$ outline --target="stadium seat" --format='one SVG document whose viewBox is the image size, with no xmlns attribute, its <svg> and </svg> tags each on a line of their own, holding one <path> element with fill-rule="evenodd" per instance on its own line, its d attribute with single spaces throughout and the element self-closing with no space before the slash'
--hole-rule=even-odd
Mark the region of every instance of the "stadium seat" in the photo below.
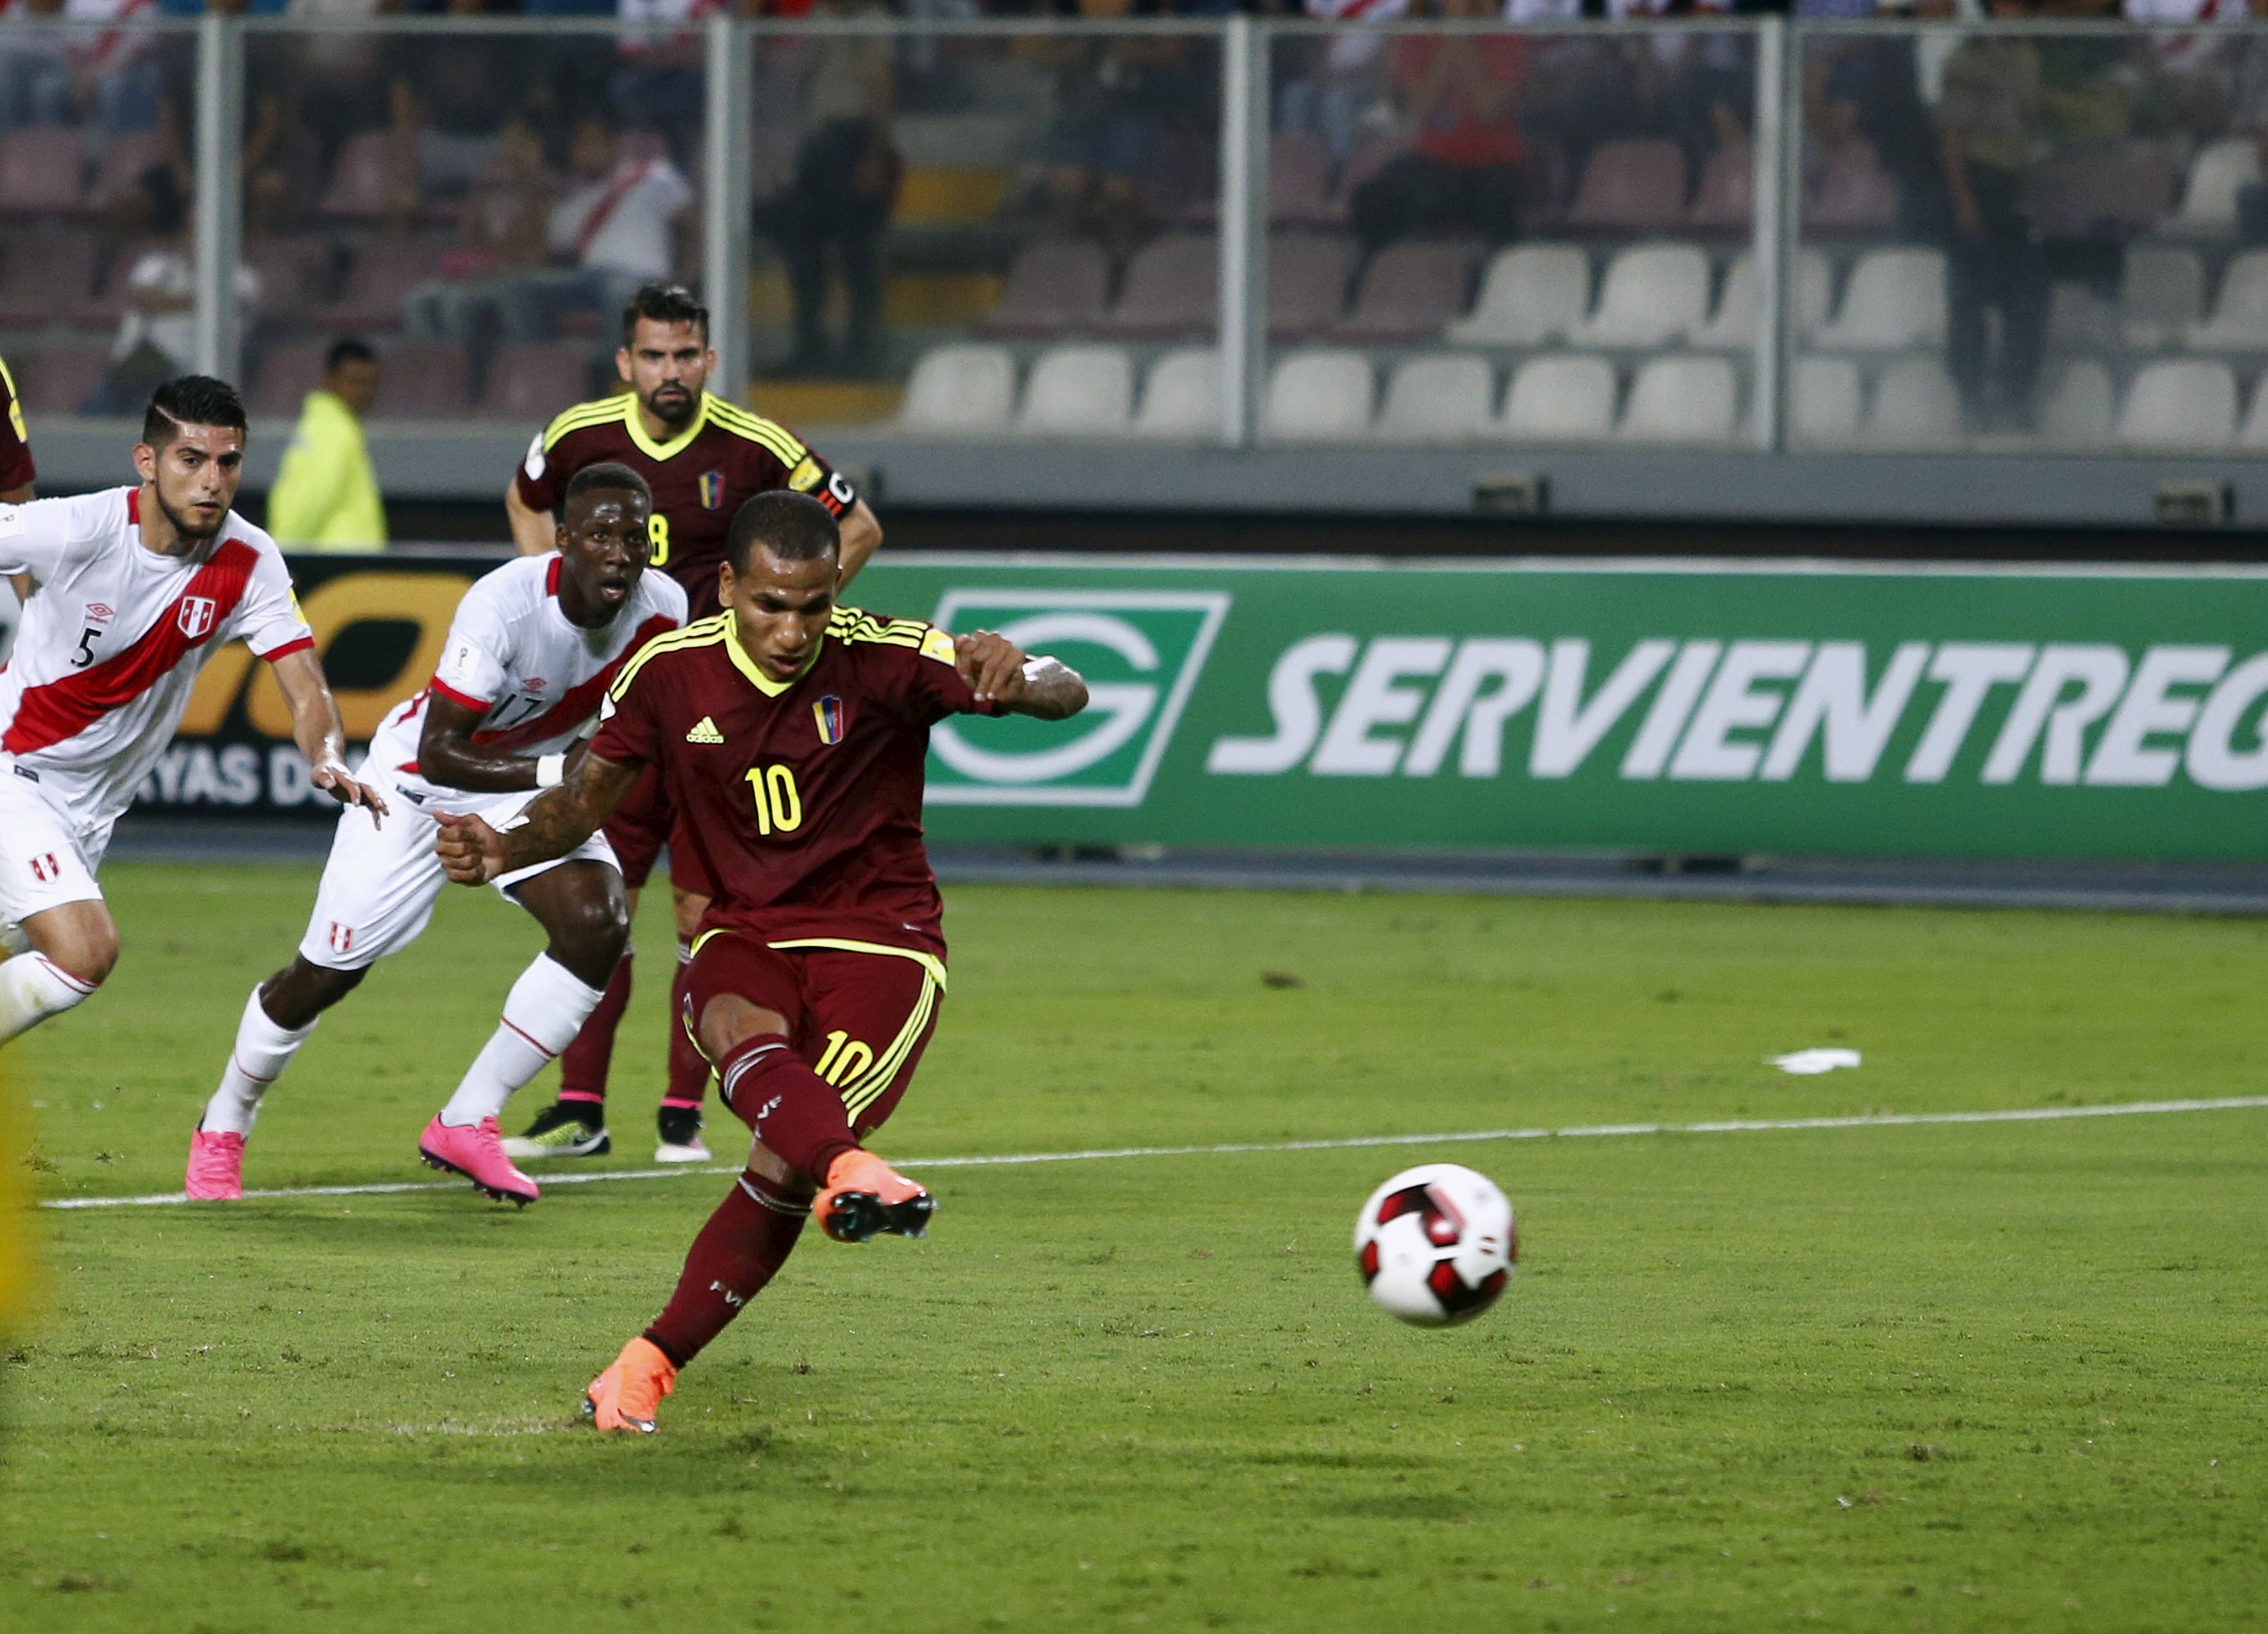
<svg viewBox="0 0 2268 1634">
<path fill-rule="evenodd" d="M 1719 356 L 1674 355 L 1650 359 L 1638 370 L 1617 433 L 1624 440 L 1654 443 L 1715 444 L 1729 441 L 1734 434 L 1738 405 L 1738 380 L 1731 362 Z"/>
<path fill-rule="evenodd" d="M 1101 316 L 1107 303 L 1109 269 L 1101 245 L 1090 240 L 1044 240 L 1025 247 L 1012 263 L 998 306 L 977 327 L 987 334 L 1045 336 L 1087 328 Z"/>
<path fill-rule="evenodd" d="M 244 260 L 261 276 L 263 292 L 259 311 L 265 322 L 290 323 L 304 317 L 312 307 L 329 300 L 333 255 L 328 240 L 310 236 L 263 236 L 248 238 L 244 244 Z"/>
<path fill-rule="evenodd" d="M 403 298 L 416 284 L 434 277 L 445 241 L 422 238 L 390 236 L 371 240 L 355 254 L 337 304 L 315 314 L 313 322 L 330 333 L 391 332 L 401 326 Z"/>
<path fill-rule="evenodd" d="M 1863 440 L 1878 446 L 1894 447 L 1931 447 L 1955 446 L 1962 440 L 1963 429 L 1959 394 L 1941 363 L 1933 358 L 1910 358 L 1896 361 L 1884 369 L 1876 381 L 1872 405 L 1863 426 Z"/>
<path fill-rule="evenodd" d="M 1805 356 L 1796 359 L 1790 378 L 1789 441 L 1799 445 L 1847 444 L 1857 439 L 1863 398 L 1858 366 L 1846 357 Z"/>
<path fill-rule="evenodd" d="M 1734 259 L 1727 273 L 1714 313 L 1706 323 L 1690 331 L 1690 344 L 1710 350 L 1746 350 L 1756 344 L 1760 278 L 1752 253 L 1744 251 Z M 1798 250 L 1795 264 L 1797 329 L 1799 340 L 1814 336 L 1825 322 L 1831 303 L 1832 270 L 1824 253 L 1807 246 Z"/>
<path fill-rule="evenodd" d="M 1685 215 L 1684 225 L 1688 230 L 1705 233 L 1746 233 L 1752 227 L 1755 158 L 1753 144 L 1744 137 L 1723 143 L 1712 153 L 1704 168 L 1693 202 Z"/>
<path fill-rule="evenodd" d="M 1015 427 L 1020 433 L 1040 435 L 1102 436 L 1123 432 L 1131 416 L 1134 372 L 1128 353 L 1120 346 L 1074 345 L 1055 348 L 1042 355 L 1031 370 Z"/>
<path fill-rule="evenodd" d="M 1815 336 L 1815 344 L 1828 350 L 1889 351 L 1942 344 L 1946 322 L 1945 262 L 1940 251 L 1895 248 L 1865 253 L 1851 274 L 1839 314 Z"/>
<path fill-rule="evenodd" d="M 1603 359 L 1573 354 L 1549 354 L 1527 359 L 1516 371 L 1507 389 L 1496 430 L 1513 440 L 1548 441 L 1605 440 L 1613 430 L 1617 392 L 1615 371 Z"/>
<path fill-rule="evenodd" d="M 416 344 L 394 347 L 381 354 L 379 388 L 370 413 L 375 418 L 461 418 L 471 411 L 468 365 L 464 349 L 447 344 Z"/>
<path fill-rule="evenodd" d="M 2100 362 L 2082 359 L 2066 366 L 2055 389 L 2043 404 L 2039 418 L 2039 436 L 2043 442 L 2060 447 L 2087 447 L 2102 445 L 2110 440 L 2114 419 L 2115 395 L 2108 372 Z"/>
<path fill-rule="evenodd" d="M 323 362 L 328 343 L 319 340 L 291 343 L 269 348 L 260 360 L 247 401 L 249 410 L 259 416 L 289 418 L 299 413 L 306 395 L 321 383 Z"/>
<path fill-rule="evenodd" d="M 1269 327 L 1271 338 L 1281 341 L 1306 338 L 1330 326 L 1344 310 L 1356 251 L 1351 240 L 1339 235 L 1300 233 L 1275 235 L 1270 244 L 1267 270 Z"/>
<path fill-rule="evenodd" d="M 1678 244 L 1653 244 L 1625 248 L 1616 255 L 1607 270 L 1594 314 L 1570 331 L 1569 340 L 1576 345 L 1594 347 L 1655 348 L 1702 326 L 1708 315 L 1711 277 L 1707 257 L 1697 247 Z"/>
<path fill-rule="evenodd" d="M 1218 436 L 1221 422 L 1219 355 L 1216 350 L 1194 348 L 1167 352 L 1151 366 L 1138 412 L 1129 429 L 1137 436 L 1164 439 L 1210 440 Z"/>
<path fill-rule="evenodd" d="M 2257 146 L 2251 136 L 2241 136 L 2213 141 L 2200 151 L 2191 164 L 2179 206 L 2167 230 L 2198 236 L 2226 236 L 2235 233 L 2237 223 L 2237 195 L 2243 185 L 2261 180 Z"/>
<path fill-rule="evenodd" d="M 2268 351 L 2268 250 L 2247 250 L 2235 257 L 2225 270 L 2211 321 L 2190 329 L 2185 338 L 2190 349 L 2206 351 Z"/>
<path fill-rule="evenodd" d="M 26 415 L 34 416 L 74 416 L 99 385 L 107 365 L 107 350 L 100 345 L 85 344 L 49 348 L 13 357 L 11 365 Z"/>
<path fill-rule="evenodd" d="M 2129 344 L 2143 348 L 2158 348 L 2176 344 L 2202 316 L 2205 270 L 2197 251 L 2184 246 L 2133 244 L 2125 249 L 2118 302 L 2123 333 Z"/>
<path fill-rule="evenodd" d="M 0 238 L 0 328 L 34 329 L 44 327 L 59 316 L 71 316 L 94 295 L 98 247 L 92 234 L 70 232 L 11 232 Z"/>
<path fill-rule="evenodd" d="M 1329 189 L 1330 153 L 1321 139 L 1303 132 L 1278 132 L 1272 138 L 1269 156 L 1268 207 L 1270 224 L 1287 226 L 1336 224 L 1344 218 L 1344 208 L 1332 198 Z"/>
<path fill-rule="evenodd" d="M 1896 181 L 1884 169 L 1876 149 L 1863 137 L 1855 137 L 1827 152 L 1805 189 L 1800 226 L 1805 234 L 1844 237 L 1885 234 L 1896 226 L 1899 213 Z"/>
<path fill-rule="evenodd" d="M 1216 325 L 1219 302 L 1219 260 L 1214 239 L 1210 234 L 1174 233 L 1154 239 L 1136 253 L 1127 267 L 1119 299 L 1096 327 L 1103 332 L 1132 337 L 1168 338 L 1212 331 Z"/>
<path fill-rule="evenodd" d="M 484 417 L 511 418 L 540 425 L 559 412 L 560 407 L 590 396 L 592 350 L 586 342 L 534 343 L 512 343 L 500 347 L 490 360 L 478 412 Z"/>
<path fill-rule="evenodd" d="M 336 219 L 369 221 L 400 208 L 401 200 L 419 196 L 414 154 L 407 152 L 400 137 L 390 129 L 365 130 L 348 139 L 339 151 L 330 184 L 318 207 L 320 214 Z"/>
<path fill-rule="evenodd" d="M 2264 373 L 2255 388 L 2250 410 L 2238 437 L 2239 446 L 2248 450 L 2268 449 L 2268 373 Z"/>
<path fill-rule="evenodd" d="M 1589 307 L 1591 277 L 1587 255 L 1579 246 L 1532 242 L 1500 250 L 1491 259 L 1470 316 L 1447 325 L 1447 338 L 1457 344 L 1534 346 L 1560 339 L 1583 318 Z"/>
<path fill-rule="evenodd" d="M 27 126 L 0 136 L 0 212 L 19 215 L 63 213 L 77 211 L 83 201 L 84 149 L 79 130 L 67 126 Z"/>
<path fill-rule="evenodd" d="M 1408 343 L 1437 336 L 1465 309 L 1470 288 L 1475 252 L 1469 245 L 1451 242 L 1407 241 L 1387 247 L 1373 258 L 1364 274 L 1351 313 L 1333 331 L 1336 339 L 1371 344 Z"/>
<path fill-rule="evenodd" d="M 1278 440 L 1327 440 L 1359 438 L 1368 431 L 1374 386 L 1370 360 L 1360 352 L 1333 348 L 1321 348 L 1291 354 L 1277 363 L 1267 387 L 1258 422 L 1262 436 Z"/>
<path fill-rule="evenodd" d="M 1591 154 L 1566 218 L 1569 226 L 1600 232 L 1649 233 L 1665 231 L 1682 219 L 1686 202 L 1686 165 L 1683 151 L 1673 142 L 1652 139 L 1631 139 L 1605 142 Z"/>
<path fill-rule="evenodd" d="M 144 173 L 164 159 L 164 146 L 157 131 L 125 131 L 111 137 L 103 150 L 85 196 L 88 205 L 95 210 L 106 210 L 129 198 L 138 187 Z"/>
<path fill-rule="evenodd" d="M 2117 307 L 2085 283 L 2059 279 L 2052 285 L 2046 343 L 2051 351 L 2115 349 L 2124 344 Z"/>
<path fill-rule="evenodd" d="M 1010 425 L 1015 385 L 1015 364 L 1004 347 L 979 344 L 951 344 L 932 349 L 921 358 L 912 372 L 898 422 L 901 428 L 932 435 L 990 435 L 1005 432 Z"/>
<path fill-rule="evenodd" d="M 2154 362 L 2139 372 L 2131 384 L 2117 429 L 2117 440 L 2131 447 L 2202 453 L 2227 447 L 2235 433 L 2237 396 L 2235 375 L 2226 364 L 2211 359 Z"/>
<path fill-rule="evenodd" d="M 1427 441 L 1469 439 L 1487 433 L 1494 408 L 1494 372 L 1485 359 L 1470 354 L 1444 353 L 1406 359 L 1392 370 L 1376 428 L 1377 435 L 1391 440 Z"/>
</svg>

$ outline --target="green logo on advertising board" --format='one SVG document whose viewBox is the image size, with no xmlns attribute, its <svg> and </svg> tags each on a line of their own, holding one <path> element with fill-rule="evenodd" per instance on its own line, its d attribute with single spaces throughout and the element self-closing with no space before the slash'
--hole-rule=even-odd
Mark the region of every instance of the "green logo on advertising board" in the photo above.
<svg viewBox="0 0 2268 1634">
<path fill-rule="evenodd" d="M 932 729 L 927 798 L 932 804 L 1135 807 L 1143 802 L 1231 603 L 1229 593 L 1213 592 L 951 588 L 941 595 L 932 622 L 956 633 L 992 627 L 1027 651 L 1057 656 L 1083 673 L 1090 691 L 1089 709 L 1070 721 L 964 718 L 939 723 Z"/>
</svg>

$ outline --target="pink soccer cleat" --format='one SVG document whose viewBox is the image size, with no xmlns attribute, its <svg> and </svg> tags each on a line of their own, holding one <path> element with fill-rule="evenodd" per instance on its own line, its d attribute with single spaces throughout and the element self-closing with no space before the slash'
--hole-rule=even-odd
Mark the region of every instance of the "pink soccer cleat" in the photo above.
<svg viewBox="0 0 2268 1634">
<path fill-rule="evenodd" d="M 419 1153 L 429 1167 L 460 1173 L 478 1190 L 498 1201 L 510 1201 L 522 1208 L 540 1196 L 536 1183 L 517 1168 L 504 1153 L 497 1118 L 490 1116 L 472 1126 L 448 1126 L 437 1114 L 420 1136 Z"/>
<path fill-rule="evenodd" d="M 239 1201 L 242 1198 L 241 1171 L 246 1137 L 237 1133 L 208 1133 L 200 1128 L 194 1132 L 186 1169 L 185 1191 L 190 1200 Z"/>
</svg>

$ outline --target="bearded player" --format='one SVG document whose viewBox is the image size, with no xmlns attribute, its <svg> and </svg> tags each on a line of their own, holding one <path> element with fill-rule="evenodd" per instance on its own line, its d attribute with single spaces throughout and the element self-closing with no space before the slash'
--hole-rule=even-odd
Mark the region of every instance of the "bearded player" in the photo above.
<svg viewBox="0 0 2268 1634">
<path fill-rule="evenodd" d="M 595 461 L 621 462 L 643 474 L 655 492 L 652 562 L 685 588 L 695 620 L 718 612 L 718 577 L 729 526 L 740 506 L 755 492 L 784 489 L 811 494 L 841 522 L 841 578 L 846 585 L 880 541 L 880 525 L 848 481 L 785 428 L 705 391 L 717 357 L 709 345 L 707 310 L 680 285 L 651 285 L 639 290 L 624 310 L 617 368 L 628 392 L 568 409 L 534 441 L 506 495 L 507 514 L 523 553 L 550 549 L 552 512 L 571 476 Z M 563 1057 L 560 1099 L 504 1148 L 521 1160 L 590 1156 L 610 1150 L 604 1100 L 615 1037 L 631 991 L 632 959 L 626 950 L 590 1021 Z M 657 1114 L 659 1162 L 708 1161 L 699 1134 L 709 1069 L 690 1041 L 673 1027 L 667 1086 Z M 651 776 L 621 802 L 606 826 L 634 906 L 670 832 L 670 814 L 657 779 Z M 709 891 L 682 847 L 673 847 L 671 868 L 680 947 L 673 1010 L 681 1007 L 682 966 Z"/>
<path fill-rule="evenodd" d="M 646 647 L 611 687 L 600 730 L 572 778 L 528 807 L 522 824 L 500 834 L 479 817 L 443 817 L 438 849 L 453 880 L 474 884 L 566 853 L 593 832 L 647 768 L 659 769 L 679 818 L 678 834 L 716 887 L 694 946 L 682 1019 L 719 1076 L 721 1098 L 755 1133 L 747 1168 L 696 1238 L 668 1306 L 590 1386 L 585 1397 L 600 1429 L 649 1431 L 678 1373 L 780 1269 L 809 1216 L 838 1241 L 924 1233 L 934 1200 L 861 1144 L 894 1111 L 932 1034 L 946 979 L 941 903 L 922 845 L 920 814 L 929 728 L 946 715 L 1013 713 L 1060 721 L 1086 706 L 1082 679 L 1052 658 L 1030 659 L 997 633 L 954 637 L 918 621 L 880 618 L 837 603 L 837 525 L 821 505 L 799 494 L 766 493 L 735 514 L 720 588 L 725 612 Z"/>
<path fill-rule="evenodd" d="M 463 596 L 430 687 L 393 711 L 373 738 L 361 776 L 401 809 L 383 832 L 342 822 L 296 958 L 255 988 L 245 1004 L 230 1059 L 192 1138 L 185 1186 L 192 1199 L 239 1199 L 244 1150 L 261 1103 L 325 1012 L 357 987 L 376 961 L 407 946 L 423 932 L 446 881 L 433 847 L 435 810 L 481 810 L 494 825 L 507 826 L 540 791 L 562 782 L 568 758 L 619 669 L 647 641 L 684 625 L 685 594 L 664 576 L 645 573 L 651 496 L 642 477 L 618 464 L 587 466 L 567 484 L 554 554 L 518 559 L 483 576 Z M 462 1174 L 488 1196 L 525 1206 L 540 1189 L 504 1152 L 497 1120 L 508 1098 L 567 1046 L 594 1005 L 628 939 L 628 913 L 619 872 L 603 839 L 588 836 L 561 857 L 503 875 L 496 887 L 545 928 L 548 944 L 511 987 L 497 1027 L 419 1140 L 428 1165 Z"/>
<path fill-rule="evenodd" d="M 342 760 L 343 728 L 275 542 L 231 509 L 241 477 L 247 418 L 234 389 L 217 379 L 189 375 L 161 383 L 151 397 L 133 458 L 139 485 L 0 507 L 0 576 L 26 575 L 40 587 L 26 603 L 11 662 L 0 674 L 0 944 L 14 956 L 0 965 L 0 1043 L 86 1000 L 105 980 L 118 957 L 118 935 L 95 878 L 114 825 L 173 739 L 204 660 L 222 645 L 240 639 L 273 668 L 314 785 L 348 806 L 367 808 L 370 826 L 387 810 L 380 795 L 350 775 Z"/>
</svg>

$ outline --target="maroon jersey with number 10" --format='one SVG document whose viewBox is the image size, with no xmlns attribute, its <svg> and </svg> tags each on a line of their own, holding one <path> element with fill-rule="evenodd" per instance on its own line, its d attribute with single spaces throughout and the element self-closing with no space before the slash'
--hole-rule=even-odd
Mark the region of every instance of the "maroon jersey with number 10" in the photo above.
<svg viewBox="0 0 2268 1634">
<path fill-rule="evenodd" d="M 814 659 L 793 681 L 773 682 L 740 647 L 728 611 L 652 641 L 623 669 L 610 690 L 590 752 L 616 765 L 659 766 L 677 821 L 675 843 L 688 847 L 714 892 L 705 924 L 749 929 L 773 944 L 796 940 L 865 943 L 943 955 L 942 906 L 922 842 L 921 812 L 929 727 L 948 714 L 994 713 L 976 699 L 955 667 L 952 637 L 919 620 L 885 619 L 838 607 Z"/>
<path fill-rule="evenodd" d="M 18 395 L 4 360 L 0 360 L 0 493 L 33 484 L 37 473 L 28 443 L 28 435 Z"/>
</svg>

